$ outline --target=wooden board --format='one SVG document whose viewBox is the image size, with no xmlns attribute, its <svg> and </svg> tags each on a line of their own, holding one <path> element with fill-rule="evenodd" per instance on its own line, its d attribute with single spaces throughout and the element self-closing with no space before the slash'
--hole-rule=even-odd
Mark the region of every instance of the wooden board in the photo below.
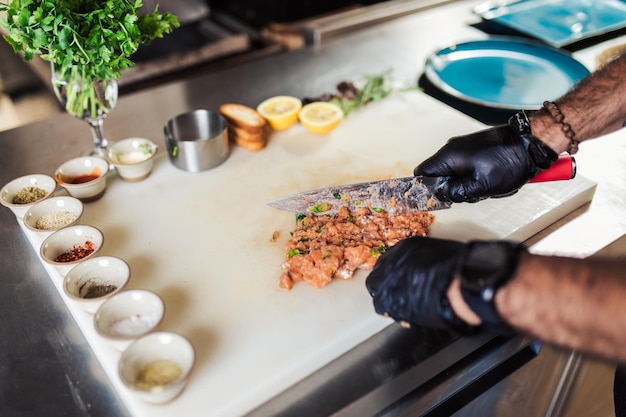
<svg viewBox="0 0 626 417">
<path fill-rule="evenodd" d="M 364 285 L 366 273 L 360 272 L 352 280 L 334 282 L 321 290 L 300 283 L 289 292 L 277 288 L 285 244 L 295 223 L 294 215 L 266 207 L 265 202 L 284 195 L 325 186 L 410 175 L 415 165 L 438 149 L 451 136 L 484 128 L 481 124 L 417 91 L 391 97 L 352 114 L 327 136 L 314 136 L 299 125 L 272 135 L 267 149 L 254 153 L 235 147 L 228 161 L 212 170 L 194 174 L 177 170 L 168 161 L 163 148 L 157 156 L 153 174 L 143 182 L 129 184 L 112 175 L 103 198 L 86 206 L 81 222 L 101 228 L 106 238 L 102 254 L 119 256 L 127 261 L 131 268 L 130 288 L 149 288 L 162 296 L 167 307 L 161 330 L 176 331 L 190 338 L 199 356 L 189 385 L 180 397 L 166 405 L 149 405 L 132 396 L 120 383 L 116 370 L 120 352 L 95 333 L 91 316 L 69 303 L 69 308 L 129 410 L 136 416 L 241 416 L 387 326 L 391 322 L 376 315 Z M 470 204 L 455 204 L 451 209 L 436 213 L 434 236 L 463 239 L 478 238 L 499 238 L 526 239 L 592 198 L 595 184 L 581 177 L 569 182 L 529 185 L 513 197 Z M 49 269 L 50 276 L 61 293 L 61 278 Z M 40 243 L 25 229 L 36 251 Z M 281 232 L 277 242 L 269 242 L 274 231 Z"/>
</svg>

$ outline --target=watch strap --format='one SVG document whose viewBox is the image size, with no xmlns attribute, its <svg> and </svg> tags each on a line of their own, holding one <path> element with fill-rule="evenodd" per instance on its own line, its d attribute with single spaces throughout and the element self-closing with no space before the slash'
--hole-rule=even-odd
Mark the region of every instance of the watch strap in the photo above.
<svg viewBox="0 0 626 417">
<path fill-rule="evenodd" d="M 508 123 L 509 127 L 515 131 L 518 135 L 528 153 L 531 160 L 535 166 L 535 174 L 550 167 L 558 158 L 558 154 L 548 146 L 532 134 L 530 122 L 525 111 L 520 111 L 509 118 Z"/>
<path fill-rule="evenodd" d="M 481 320 L 483 328 L 495 331 L 511 331 L 510 327 L 506 324 L 497 310 L 495 303 L 495 297 L 497 290 L 508 282 L 512 277 L 517 267 L 520 250 L 525 249 L 519 243 L 504 241 L 472 241 L 468 243 L 460 268 L 459 274 L 461 279 L 461 293 L 464 300 L 470 308 Z"/>
</svg>

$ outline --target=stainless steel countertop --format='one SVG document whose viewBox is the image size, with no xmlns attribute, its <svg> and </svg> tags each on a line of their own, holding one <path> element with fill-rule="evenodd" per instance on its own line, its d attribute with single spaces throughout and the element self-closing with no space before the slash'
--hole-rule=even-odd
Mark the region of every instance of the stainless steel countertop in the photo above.
<svg viewBox="0 0 626 417">
<path fill-rule="evenodd" d="M 395 78 L 411 83 L 417 83 L 427 56 L 437 48 L 452 41 L 483 38 L 487 35 L 471 25 L 479 21 L 470 11 L 477 1 L 460 1 L 394 20 L 331 40 L 313 48 L 273 56 L 122 97 L 105 123 L 105 134 L 113 140 L 124 137 L 140 136 L 158 139 L 162 147 L 162 127 L 169 118 L 184 111 L 199 108 L 215 110 L 224 102 L 237 102 L 254 106 L 266 97 L 282 94 L 304 97 L 334 90 L 335 83 L 392 68 Z M 63 416 L 122 416 L 126 415 L 101 368 L 75 324 L 35 253 L 8 209 L 0 211 L 0 272 L 0 415 L 7 417 L 28 415 Z M 582 146 L 578 158 L 578 173 L 598 183 L 594 200 L 532 239 L 533 249 L 538 252 L 588 256 L 622 236 L 626 230 L 626 184 L 624 132 Z M 16 177 L 32 173 L 52 173 L 60 163 L 76 155 L 90 144 L 90 133 L 87 125 L 64 114 L 54 118 L 0 133 L 0 185 Z"/>
</svg>

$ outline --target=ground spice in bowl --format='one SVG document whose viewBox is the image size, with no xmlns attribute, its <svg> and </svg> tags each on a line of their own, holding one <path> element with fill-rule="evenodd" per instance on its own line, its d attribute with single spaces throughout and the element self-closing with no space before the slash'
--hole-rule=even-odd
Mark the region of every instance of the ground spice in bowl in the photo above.
<svg viewBox="0 0 626 417">
<path fill-rule="evenodd" d="M 108 283 L 99 283 L 94 279 L 90 279 L 84 283 L 80 286 L 79 291 L 80 296 L 84 299 L 93 299 L 102 297 L 107 295 L 117 290 L 118 286 Z"/>
<path fill-rule="evenodd" d="M 167 385 L 179 379 L 182 374 L 182 370 L 179 364 L 171 360 L 161 359 L 149 363 L 141 369 L 135 381 L 137 388 L 144 390 L 150 390 L 154 388 Z"/>
<path fill-rule="evenodd" d="M 48 193 L 47 191 L 41 188 L 32 186 L 28 186 L 21 189 L 13 196 L 12 200 L 12 204 L 28 204 L 33 203 L 45 197 Z"/>
<path fill-rule="evenodd" d="M 95 244 L 91 241 L 87 240 L 83 245 L 76 245 L 68 251 L 61 254 L 53 261 L 63 263 L 69 262 L 73 262 L 77 261 L 86 257 L 95 251 Z"/>
</svg>

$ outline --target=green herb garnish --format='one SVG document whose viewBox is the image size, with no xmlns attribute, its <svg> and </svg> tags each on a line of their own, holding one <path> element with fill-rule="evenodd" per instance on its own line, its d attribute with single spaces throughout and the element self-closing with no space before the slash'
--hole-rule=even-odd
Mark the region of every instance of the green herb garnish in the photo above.
<svg viewBox="0 0 626 417">
<path fill-rule="evenodd" d="M 386 252 L 387 248 L 387 246 L 386 245 L 381 243 L 377 248 L 370 248 L 370 254 L 375 257 L 378 257 L 382 254 Z"/>
<path fill-rule="evenodd" d="M 331 205 L 327 202 L 323 202 L 309 208 L 311 209 L 309 210 L 314 213 L 323 213 L 328 211 L 331 209 Z"/>
<path fill-rule="evenodd" d="M 372 208 L 372 211 L 379 213 L 383 212 L 384 210 L 384 209 L 376 207 Z"/>
<path fill-rule="evenodd" d="M 378 74 L 364 76 L 362 88 L 356 87 L 352 81 L 342 81 L 336 87 L 336 92 L 332 94 L 325 94 L 319 97 L 303 99 L 305 103 L 316 101 L 328 101 L 340 107 L 346 117 L 354 110 L 371 102 L 382 100 L 397 91 L 404 91 L 418 89 L 417 87 L 401 88 L 396 88 L 391 73 L 391 68 Z"/>
<path fill-rule="evenodd" d="M 144 154 L 148 155 L 152 155 L 153 151 L 152 147 L 148 144 L 139 144 L 138 147 L 143 150 Z"/>
<path fill-rule="evenodd" d="M 341 194 L 338 192 L 333 192 L 333 197 L 336 199 L 340 200 L 341 198 Z"/>
<path fill-rule="evenodd" d="M 288 258 L 290 258 L 294 256 L 307 254 L 308 252 L 308 250 L 302 251 L 296 248 L 289 251 L 287 253 Z"/>
</svg>

